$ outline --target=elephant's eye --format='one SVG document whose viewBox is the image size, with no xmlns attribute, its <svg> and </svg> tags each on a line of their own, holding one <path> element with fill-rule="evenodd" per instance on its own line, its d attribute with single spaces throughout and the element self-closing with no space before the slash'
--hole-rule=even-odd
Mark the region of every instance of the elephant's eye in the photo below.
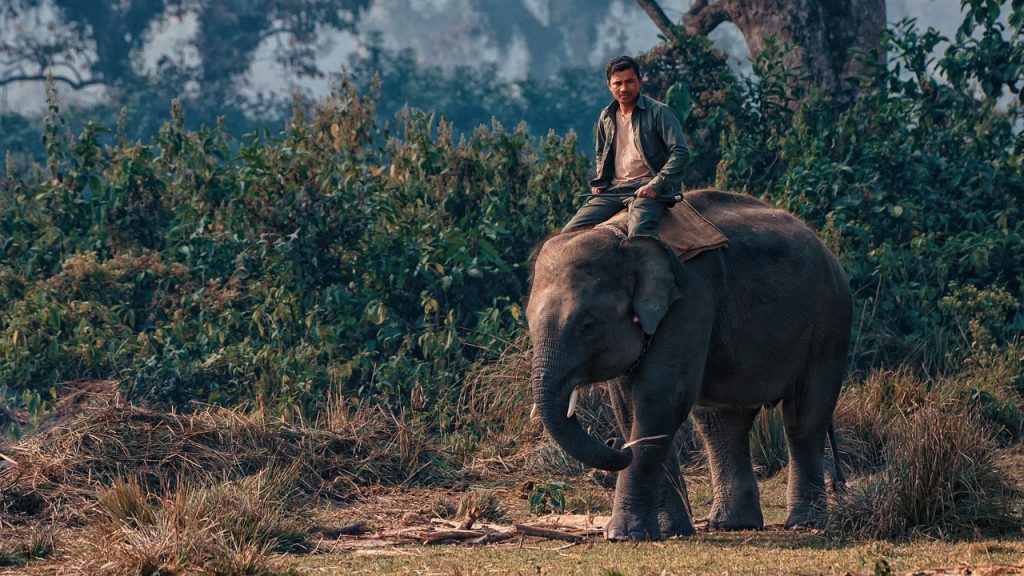
<svg viewBox="0 0 1024 576">
<path fill-rule="evenodd" d="M 593 320 L 586 320 L 582 325 L 580 329 L 580 334 L 585 337 L 593 334 L 595 326 Z"/>
</svg>

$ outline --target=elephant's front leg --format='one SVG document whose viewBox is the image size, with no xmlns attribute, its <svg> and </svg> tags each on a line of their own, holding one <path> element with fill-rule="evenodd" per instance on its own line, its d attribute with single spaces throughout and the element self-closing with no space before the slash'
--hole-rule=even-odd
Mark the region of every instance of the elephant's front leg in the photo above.
<svg viewBox="0 0 1024 576">
<path fill-rule="evenodd" d="M 633 388 L 631 396 L 632 423 L 628 437 L 633 451 L 633 459 L 629 467 L 618 474 L 613 505 L 613 513 L 606 530 L 606 538 L 613 540 L 656 540 L 664 537 L 660 520 L 667 489 L 665 466 L 671 460 L 669 454 L 673 446 L 674 436 L 682 421 L 681 413 L 685 408 L 672 400 L 676 392 L 657 394 L 641 385 Z M 673 532 L 686 531 L 687 526 L 676 523 L 665 526 Z M 688 525 L 688 533 L 692 533 L 692 525 Z M 681 479 L 677 471 L 676 478 Z"/>
<path fill-rule="evenodd" d="M 662 465 L 664 472 L 661 477 L 657 507 L 657 519 L 661 537 L 668 538 L 693 535 L 695 531 L 692 523 L 688 496 L 685 481 L 680 472 L 678 439 L 676 434 L 676 441 L 669 450 Z M 611 403 L 619 430 L 624 438 L 631 437 L 633 421 L 631 391 L 620 381 L 614 381 L 609 388 Z"/>
</svg>

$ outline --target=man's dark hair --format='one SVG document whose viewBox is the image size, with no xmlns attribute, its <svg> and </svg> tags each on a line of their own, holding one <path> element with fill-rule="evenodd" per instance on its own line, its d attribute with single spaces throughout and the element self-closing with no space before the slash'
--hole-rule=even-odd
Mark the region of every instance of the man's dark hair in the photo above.
<svg viewBox="0 0 1024 576">
<path fill-rule="evenodd" d="M 606 67 L 606 80 L 610 80 L 611 75 L 614 73 L 629 69 L 632 69 L 635 73 L 638 79 L 642 79 L 639 65 L 636 60 L 631 57 L 624 55 L 612 58 L 608 63 Z"/>
</svg>

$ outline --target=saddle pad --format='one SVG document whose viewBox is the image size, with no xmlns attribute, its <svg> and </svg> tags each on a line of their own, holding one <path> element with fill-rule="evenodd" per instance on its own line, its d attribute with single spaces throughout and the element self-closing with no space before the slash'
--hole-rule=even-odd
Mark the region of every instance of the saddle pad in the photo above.
<svg viewBox="0 0 1024 576">
<path fill-rule="evenodd" d="M 689 260 L 706 251 L 728 246 L 728 239 L 718 228 L 699 213 L 687 201 L 681 201 L 664 211 L 658 223 L 658 231 L 660 239 L 670 246 L 683 261 Z M 611 228 L 624 237 L 627 231 L 626 223 L 627 211 L 623 210 L 599 226 Z"/>
</svg>

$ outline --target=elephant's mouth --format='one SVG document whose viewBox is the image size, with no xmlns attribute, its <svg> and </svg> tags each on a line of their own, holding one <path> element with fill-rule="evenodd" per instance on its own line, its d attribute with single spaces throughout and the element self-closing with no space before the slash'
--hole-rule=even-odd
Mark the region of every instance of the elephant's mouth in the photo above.
<svg viewBox="0 0 1024 576">
<path fill-rule="evenodd" d="M 566 415 L 566 419 L 571 419 L 576 413 L 580 395 L 580 391 L 597 385 L 599 383 L 582 383 L 572 386 L 568 401 L 568 407 Z M 535 419 L 539 418 L 538 402 L 534 402 L 531 409 L 530 415 L 531 419 Z"/>
<path fill-rule="evenodd" d="M 631 452 L 612 449 L 589 435 L 580 424 L 578 416 L 580 409 L 580 391 L 592 385 L 592 375 L 583 369 L 550 371 L 543 357 L 539 359 L 535 356 L 533 372 L 533 380 L 536 404 L 536 413 L 556 443 L 572 456 L 589 466 L 606 470 L 620 470 L 628 466 L 632 458 Z"/>
</svg>

